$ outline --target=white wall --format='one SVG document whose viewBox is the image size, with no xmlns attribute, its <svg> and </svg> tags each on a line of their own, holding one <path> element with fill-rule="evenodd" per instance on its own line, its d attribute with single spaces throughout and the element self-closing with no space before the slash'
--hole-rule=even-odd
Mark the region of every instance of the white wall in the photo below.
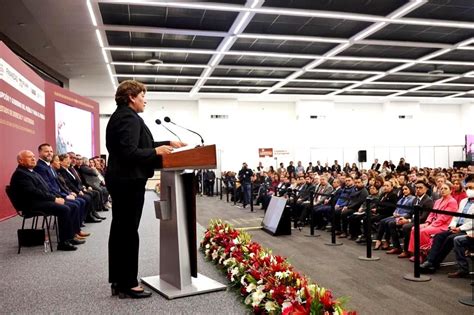
<svg viewBox="0 0 474 315">
<path fill-rule="evenodd" d="M 174 122 L 201 133 L 207 144 L 213 143 L 217 145 L 221 170 L 238 169 L 244 161 L 254 168 L 260 160 L 267 166 L 282 162 L 287 165 L 290 160 L 296 161 L 301 160 L 305 166 L 311 160 L 329 161 L 330 165 L 337 158 L 340 163 L 349 162 L 357 162 L 357 151 L 366 149 L 369 164 L 376 157 L 381 161 L 391 159 L 396 165 L 400 157 L 404 156 L 413 165 L 448 167 L 455 160 L 463 159 L 464 134 L 474 134 L 474 102 L 437 101 L 421 99 L 393 100 L 362 98 L 347 98 L 332 100 L 295 100 L 275 101 L 271 99 L 229 98 L 202 98 L 183 100 L 168 100 L 150 99 L 142 116 L 152 131 L 156 140 L 175 139 L 172 135 L 154 122 L 156 118 L 170 117 Z M 276 159 L 258 159 L 258 148 L 270 148 L 289 151 L 289 155 L 281 156 Z M 199 137 L 170 124 L 166 125 L 178 134 L 183 140 L 191 145 L 199 144 Z M 94 98 L 100 105 L 101 114 L 111 114 L 116 107 L 112 98 Z M 101 118 L 101 153 L 106 152 L 105 143 L 105 128 L 108 118 Z M 228 119 L 211 119 L 210 115 L 228 115 Z M 399 119 L 399 115 L 405 115 L 408 119 Z M 316 119 L 310 119 L 311 114 L 319 117 Z"/>
</svg>

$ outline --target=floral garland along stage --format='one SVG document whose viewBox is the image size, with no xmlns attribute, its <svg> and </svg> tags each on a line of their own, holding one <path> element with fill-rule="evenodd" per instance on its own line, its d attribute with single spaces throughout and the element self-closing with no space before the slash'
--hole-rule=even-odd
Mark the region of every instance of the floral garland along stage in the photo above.
<svg viewBox="0 0 474 315">
<path fill-rule="evenodd" d="M 249 234 L 235 229 L 230 225 L 220 220 L 212 220 L 205 234 L 200 246 L 206 257 L 218 265 L 226 274 L 232 286 L 239 290 L 244 299 L 244 303 L 253 309 L 254 314 L 356 314 L 356 312 L 344 310 L 344 299 L 333 299 L 331 291 L 311 283 L 310 279 L 295 271 L 293 267 L 285 258 L 271 254 L 271 250 L 265 249 L 258 243 L 252 242 Z"/>
</svg>

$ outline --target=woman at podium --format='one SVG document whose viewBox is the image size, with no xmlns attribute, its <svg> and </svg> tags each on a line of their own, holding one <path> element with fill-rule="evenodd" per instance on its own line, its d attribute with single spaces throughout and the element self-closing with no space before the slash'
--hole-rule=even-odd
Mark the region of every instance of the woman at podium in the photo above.
<svg viewBox="0 0 474 315">
<path fill-rule="evenodd" d="M 146 88 L 144 84 L 133 80 L 126 80 L 118 86 L 115 97 L 117 107 L 107 124 L 106 133 L 106 146 L 109 153 L 108 166 L 105 179 L 107 187 L 113 200 L 111 229 L 109 239 L 109 280 L 112 290 L 112 295 L 117 295 L 121 298 L 145 298 L 151 296 L 151 292 L 144 290 L 138 283 L 137 277 L 138 273 L 139 241 L 138 230 L 144 202 L 145 185 L 148 178 L 153 177 L 154 169 L 160 167 L 162 155 L 171 153 L 174 148 L 185 147 L 185 143 L 174 141 L 154 142 L 151 133 L 138 113 L 143 112 L 147 103 L 145 99 Z"/>
</svg>

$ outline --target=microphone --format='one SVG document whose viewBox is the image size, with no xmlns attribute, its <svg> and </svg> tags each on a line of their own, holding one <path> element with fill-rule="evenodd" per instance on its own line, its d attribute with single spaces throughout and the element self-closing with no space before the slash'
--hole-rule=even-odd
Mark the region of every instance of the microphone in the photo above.
<svg viewBox="0 0 474 315">
<path fill-rule="evenodd" d="M 178 138 L 181 143 L 182 141 L 179 136 L 172 131 L 163 124 L 162 123 L 160 119 L 156 119 L 155 122 L 157 125 L 161 125 L 168 131 Z M 166 121 L 166 118 L 165 119 Z"/>
<path fill-rule="evenodd" d="M 204 141 L 201 135 L 198 133 L 194 131 L 184 127 L 176 124 L 177 123 L 172 122 L 170 118 L 167 115 L 165 118 L 164 116 L 164 121 L 168 123 L 171 123 L 179 127 L 195 134 L 199 136 L 201 140 L 201 144 L 204 145 Z"/>
</svg>

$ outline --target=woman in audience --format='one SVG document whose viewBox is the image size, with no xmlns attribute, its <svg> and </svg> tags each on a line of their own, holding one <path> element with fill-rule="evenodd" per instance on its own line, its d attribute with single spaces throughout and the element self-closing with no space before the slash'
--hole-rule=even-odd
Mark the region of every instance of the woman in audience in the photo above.
<svg viewBox="0 0 474 315">
<path fill-rule="evenodd" d="M 433 235 L 447 230 L 449 223 L 451 222 L 452 216 L 431 212 L 425 222 L 425 223 L 420 225 L 420 248 L 425 252 L 429 250 L 431 246 L 431 235 Z M 439 188 L 441 196 L 440 199 L 436 200 L 434 204 L 433 209 L 443 210 L 452 212 L 456 212 L 458 208 L 457 202 L 451 195 L 451 185 L 447 183 L 443 183 Z M 414 226 L 411 232 L 410 241 L 408 249 L 409 253 L 414 254 Z M 414 261 L 413 256 L 411 261 Z"/>
<path fill-rule="evenodd" d="M 351 170 L 352 171 L 359 172 L 359 170 L 356 164 L 357 163 L 352 163 Z"/>
<path fill-rule="evenodd" d="M 379 195 L 380 197 L 383 193 L 383 186 L 385 181 L 383 176 L 377 175 L 375 178 L 375 184 L 374 182 L 375 187 L 379 190 Z"/>
<path fill-rule="evenodd" d="M 407 185 L 403 185 L 402 190 L 402 198 L 399 199 L 397 203 L 397 207 L 393 213 L 393 215 L 387 218 L 381 220 L 378 228 L 378 232 L 376 240 L 375 247 L 377 249 L 381 247 L 384 251 L 389 249 L 390 230 L 389 226 L 391 222 L 395 223 L 401 218 L 411 218 L 412 213 L 411 209 L 404 208 L 404 206 L 412 206 L 414 200 L 413 191 Z M 386 241 L 382 242 L 383 238 Z"/>
<path fill-rule="evenodd" d="M 347 162 L 346 162 L 344 167 L 343 170 L 345 173 L 350 173 L 351 169 L 351 167 L 349 163 Z"/>
<path fill-rule="evenodd" d="M 456 200 L 458 205 L 460 204 L 460 201 L 468 197 L 467 196 L 467 195 L 462 184 L 460 180 L 455 180 L 453 181 L 452 194 L 451 192 L 452 197 Z"/>
<path fill-rule="evenodd" d="M 383 176 L 384 176 L 391 173 L 392 171 L 392 170 L 389 165 L 388 161 L 384 161 L 382 166 L 380 170 L 380 174 Z"/>
</svg>

